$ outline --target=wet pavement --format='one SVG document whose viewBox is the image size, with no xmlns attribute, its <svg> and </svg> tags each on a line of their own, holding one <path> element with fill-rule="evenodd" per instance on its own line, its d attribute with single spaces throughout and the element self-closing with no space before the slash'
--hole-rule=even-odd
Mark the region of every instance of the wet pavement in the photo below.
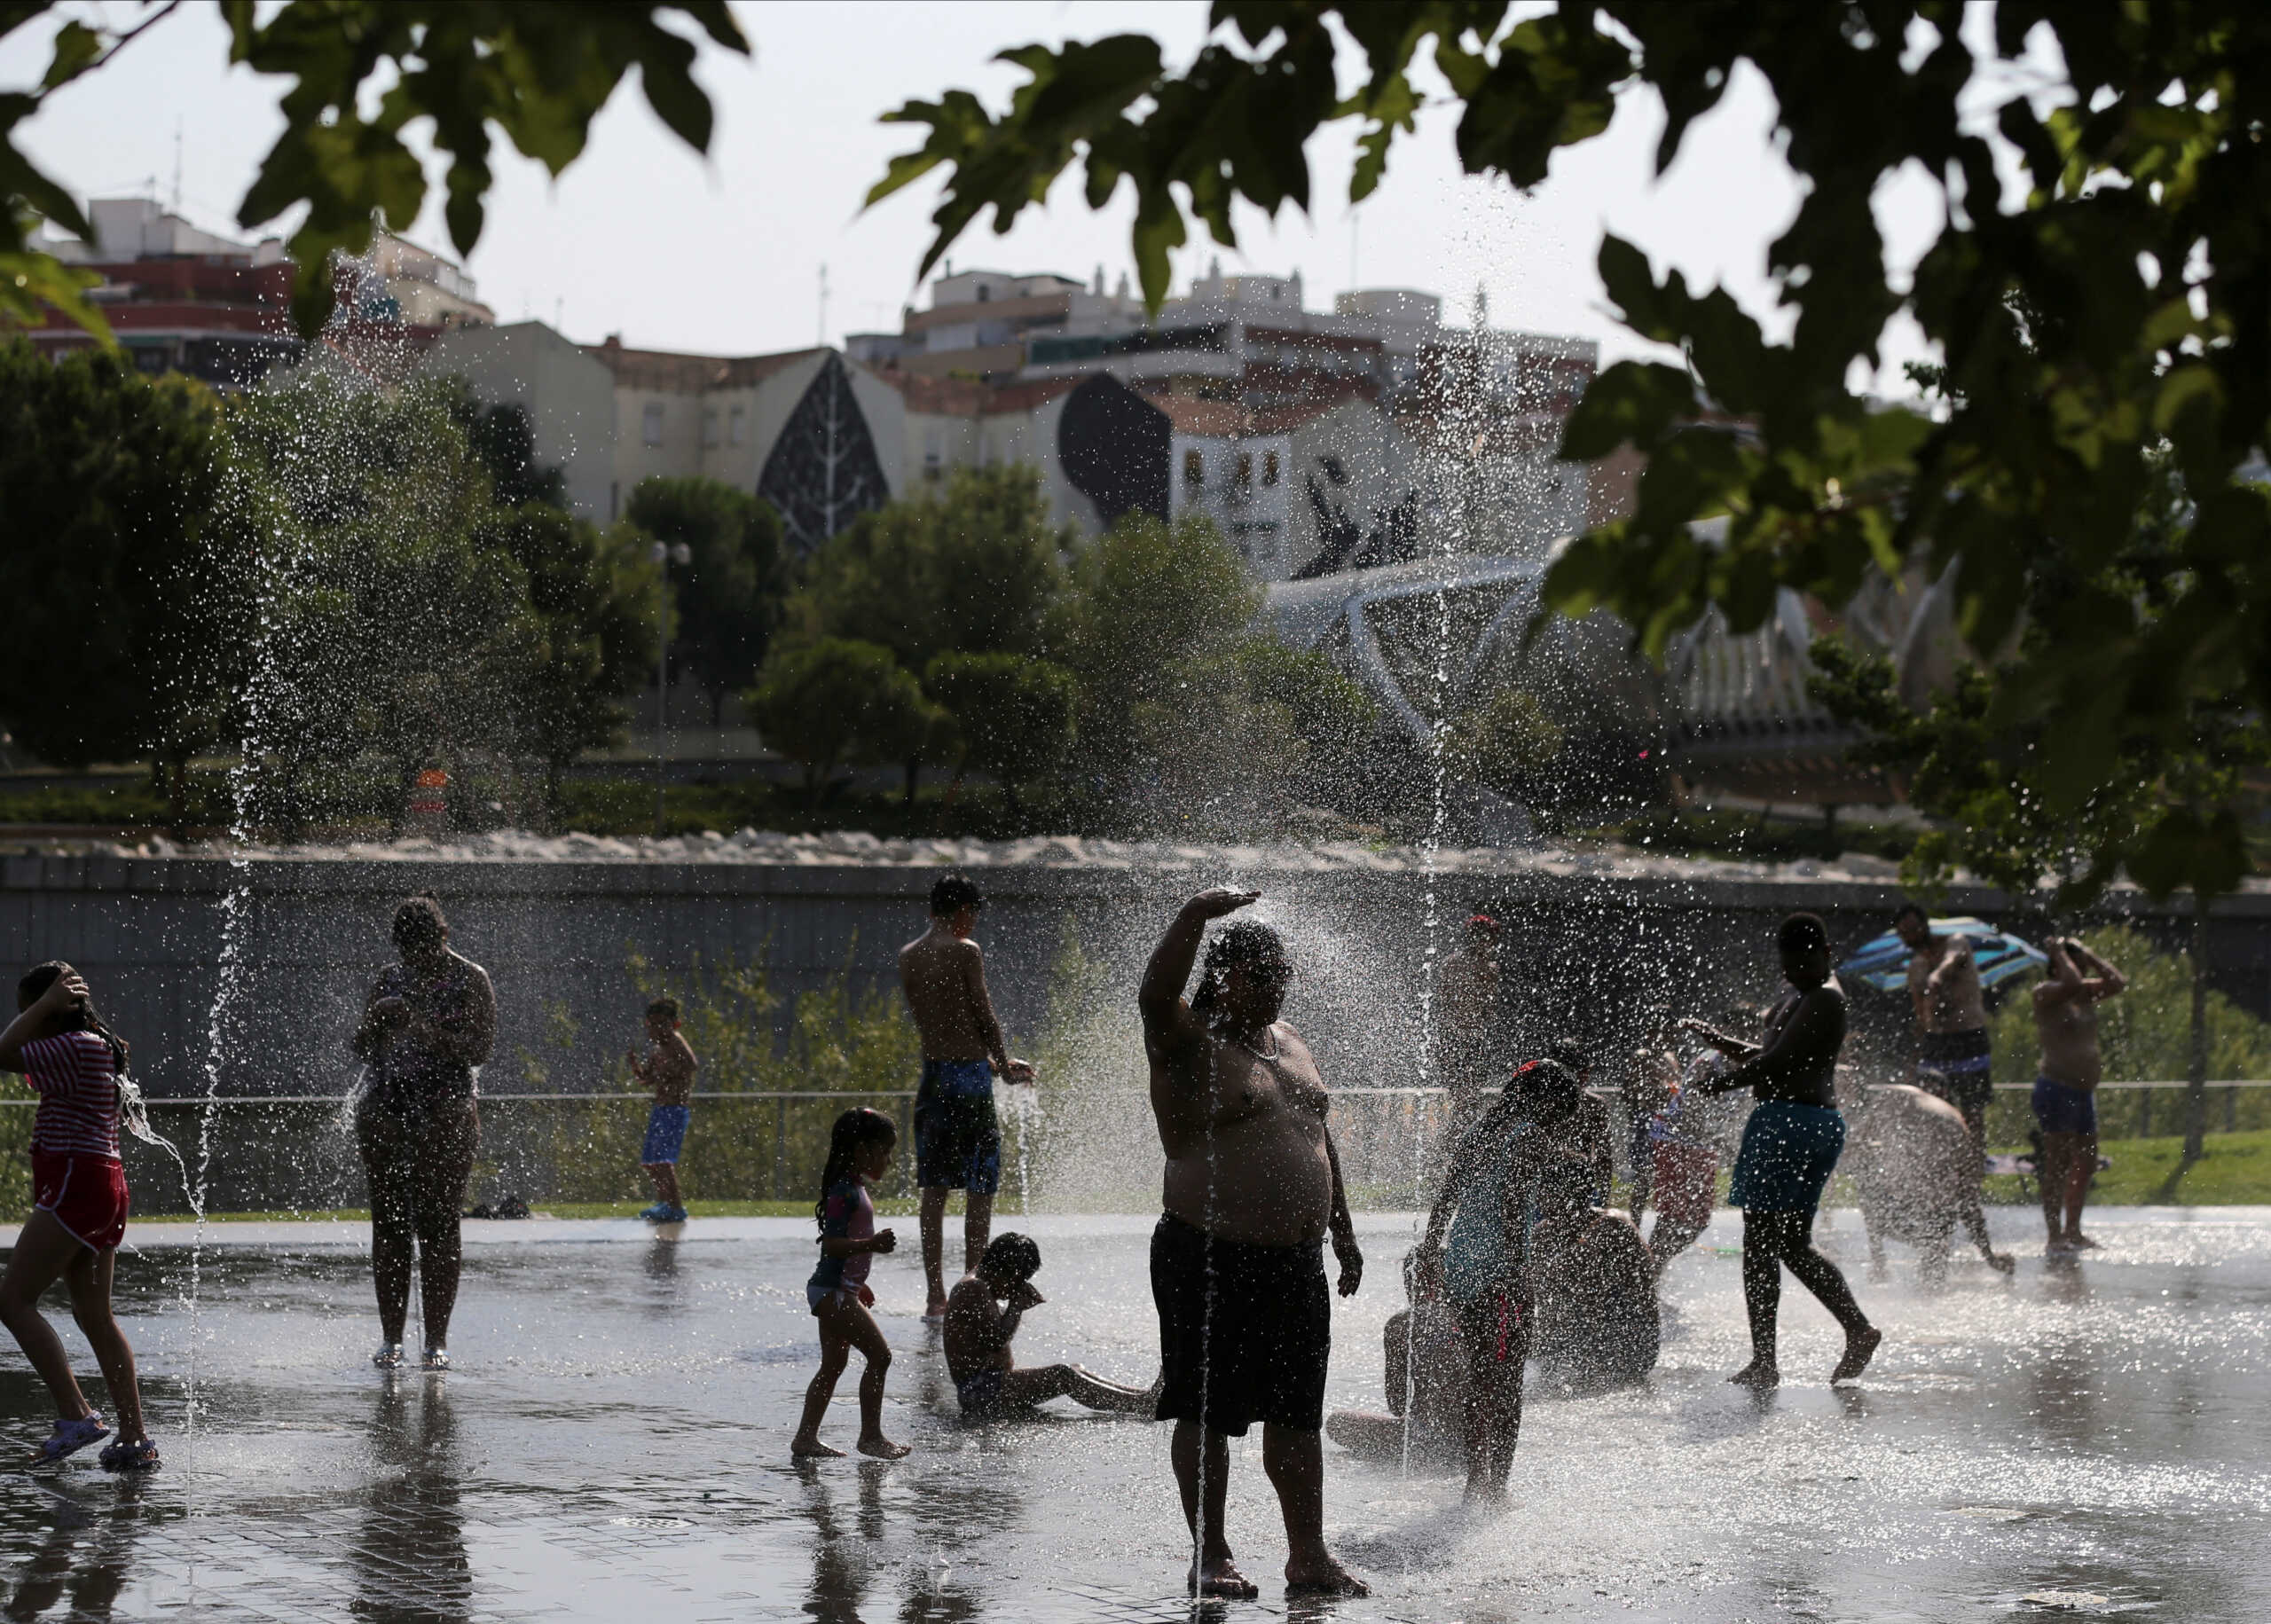
<svg viewBox="0 0 2271 1624">
<path fill-rule="evenodd" d="M 812 1256 L 807 1228 L 766 1220 L 696 1221 L 675 1242 L 626 1223 L 475 1225 L 449 1375 L 378 1374 L 365 1361 L 377 1336 L 354 1228 L 224 1226 L 202 1259 L 194 1316 L 177 1230 L 142 1225 L 118 1275 L 167 1467 L 149 1481 L 117 1482 L 87 1463 L 0 1476 L 0 1610 L 8 1619 L 706 1620 L 1163 1620 L 1190 1616 L 1175 1592 L 1189 1552 L 1167 1471 L 1167 1429 L 1053 1406 L 1041 1421 L 967 1429 L 957 1421 L 911 1251 L 878 1261 L 875 1280 L 895 1349 L 886 1425 L 915 1452 L 903 1463 L 790 1463 L 785 1446 L 815 1353 L 801 1286 Z M 1889 1340 L 1865 1383 L 1832 1393 L 1833 1327 L 1795 1286 L 1785 1292 L 1785 1388 L 1757 1402 L 1722 1381 L 1746 1352 L 1728 1215 L 1668 1275 L 1664 1360 L 1644 1388 L 1532 1406 L 1504 1513 L 1466 1518 L 1454 1479 L 1359 1463 L 1328 1446 L 1328 1529 L 1342 1554 L 1373 1576 L 1376 1597 L 1293 1614 L 1340 1620 L 2004 1620 L 2102 1613 L 2202 1624 L 2271 1616 L 2271 1209 L 2105 1212 L 2096 1226 L 2106 1250 L 2069 1267 L 2045 1265 L 2028 1213 L 1996 1215 L 2022 1257 L 2015 1281 L 1961 1262 L 1941 1292 L 1920 1291 L 1905 1253 L 1886 1283 L 1862 1275 L 1858 1220 L 1838 1213 L 1828 1233 Z M 1042 1240 L 1047 1296 L 1018 1342 L 1025 1363 L 1073 1355 L 1110 1377 L 1147 1381 L 1155 1355 L 1142 1219 L 1009 1219 Z M 1338 1310 L 1332 1402 L 1380 1408 L 1381 1339 L 1411 1220 L 1382 1214 L 1361 1220 L 1372 1267 L 1363 1293 Z M 1250 1573 L 1273 1579 L 1285 1553 L 1254 1440 L 1234 1455 L 1230 1532 Z M 0 1353 L 0 1425 L 25 1446 L 44 1431 L 45 1399 L 12 1345 Z M 1262 1601 L 1208 1616 L 1283 1616 L 1282 1587 L 1265 1582 Z M 856 1419 L 847 1378 L 828 1431 L 848 1446 Z"/>
</svg>

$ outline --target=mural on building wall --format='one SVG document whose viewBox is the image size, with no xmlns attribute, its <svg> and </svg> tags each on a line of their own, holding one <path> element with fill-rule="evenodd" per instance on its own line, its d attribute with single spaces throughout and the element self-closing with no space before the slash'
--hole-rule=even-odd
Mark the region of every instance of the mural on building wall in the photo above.
<svg viewBox="0 0 2271 1624">
<path fill-rule="evenodd" d="M 880 458 L 842 357 L 831 351 L 795 408 L 765 462 L 756 491 L 781 514 L 790 544 L 802 555 L 850 525 L 860 514 L 882 507 L 890 496 Z"/>
<path fill-rule="evenodd" d="M 1314 556 L 1293 571 L 1292 579 L 1305 580 L 1348 570 L 1404 561 L 1418 556 L 1418 492 L 1408 490 L 1402 500 L 1385 509 L 1375 509 L 1362 520 L 1352 514 L 1344 497 L 1329 493 L 1314 471 L 1304 477 L 1305 495 L 1313 516 L 1318 547 Z M 1349 486 L 1349 475 L 1340 459 L 1330 454 L 1317 458 L 1318 469 L 1336 492 Z"/>
<path fill-rule="evenodd" d="M 1085 381 L 1067 396 L 1057 423 L 1058 459 L 1071 485 L 1096 506 L 1100 524 L 1107 529 L 1127 513 L 1138 510 L 1166 520 L 1169 514 L 1169 468 L 1172 427 L 1166 414 L 1108 374 L 1098 373 Z"/>
</svg>

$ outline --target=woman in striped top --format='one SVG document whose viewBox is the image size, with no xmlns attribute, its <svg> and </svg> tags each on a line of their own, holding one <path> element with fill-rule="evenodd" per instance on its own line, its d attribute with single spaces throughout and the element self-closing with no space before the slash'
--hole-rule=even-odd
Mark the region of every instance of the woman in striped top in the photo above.
<svg viewBox="0 0 2271 1624">
<path fill-rule="evenodd" d="M 83 979 L 66 963 L 38 965 L 19 983 L 19 1016 L 0 1035 L 0 1070 L 20 1072 L 40 1098 L 31 1143 L 35 1204 L 0 1280 L 0 1315 L 54 1397 L 59 1418 L 34 1456 L 35 1463 L 55 1462 L 108 1435 L 72 1374 L 65 1347 L 37 1308 L 39 1297 L 59 1278 L 67 1285 L 75 1320 L 96 1355 L 119 1416 L 118 1438 L 100 1452 L 100 1463 L 109 1470 L 150 1470 L 160 1461 L 144 1425 L 133 1352 L 111 1310 L 114 1251 L 122 1240 L 129 1202 L 118 1148 L 119 1079 L 125 1068 L 128 1047 L 101 1024 Z"/>
</svg>

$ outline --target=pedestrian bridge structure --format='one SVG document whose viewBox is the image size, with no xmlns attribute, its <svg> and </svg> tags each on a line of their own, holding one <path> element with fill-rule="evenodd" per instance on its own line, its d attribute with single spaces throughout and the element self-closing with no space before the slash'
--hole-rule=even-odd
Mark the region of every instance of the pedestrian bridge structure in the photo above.
<svg viewBox="0 0 2271 1624">
<path fill-rule="evenodd" d="M 1323 650 L 1375 696 L 1395 728 L 1425 749 L 1439 718 L 1455 718 L 1503 686 L 1527 688 L 1572 733 L 1615 732 L 1654 741 L 1683 779 L 1757 799 L 1854 804 L 1891 799 L 1890 786 L 1843 761 L 1853 734 L 1807 694 L 1813 640 L 1830 631 L 1893 660 L 1903 694 L 1916 703 L 1953 676 L 1955 640 L 1945 584 L 1925 580 L 1874 581 L 1851 602 L 1835 613 L 1785 588 L 1766 623 L 1738 636 L 1716 610 L 1672 640 L 1660 670 L 1632 651 L 1629 628 L 1606 613 L 1578 621 L 1548 619 L 1530 636 L 1548 557 L 1526 559 L 1474 555 L 1419 561 L 1270 586 L 1266 608 L 1280 636 L 1298 647 Z"/>
</svg>

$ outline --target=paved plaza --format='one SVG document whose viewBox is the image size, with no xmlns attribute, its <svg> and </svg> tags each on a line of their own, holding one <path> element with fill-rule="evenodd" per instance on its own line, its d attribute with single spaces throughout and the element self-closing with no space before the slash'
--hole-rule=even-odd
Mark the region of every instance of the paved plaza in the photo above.
<svg viewBox="0 0 2271 1624">
<path fill-rule="evenodd" d="M 221 1226 L 199 1265 L 193 1314 L 185 1231 L 139 1226 L 118 1275 L 168 1467 L 152 1480 L 122 1483 L 80 1462 L 51 1474 L 11 1471 L 0 1513 L 0 1604 L 10 1620 L 120 1619 L 766 1620 L 1167 1620 L 1190 1616 L 1175 1591 L 1188 1552 L 1167 1471 L 1167 1429 L 1057 1408 L 1035 1423 L 961 1425 L 933 1333 L 921 1326 L 914 1247 L 878 1262 L 875 1281 L 895 1349 L 887 1425 L 915 1451 L 906 1462 L 791 1464 L 785 1446 L 814 1352 L 803 1293 L 810 1228 L 790 1220 L 711 1220 L 661 1241 L 632 1223 L 475 1225 L 450 1375 L 378 1374 L 365 1362 L 376 1333 L 354 1228 Z M 1905 1256 L 1886 1284 L 1865 1281 L 1855 1216 L 1836 1214 L 1829 1237 L 1890 1335 L 1866 1383 L 1832 1393 L 1833 1328 L 1802 1292 L 1785 1298 L 1791 1385 L 1757 1403 L 1722 1381 L 1745 1352 L 1728 1216 L 1669 1275 L 1663 1364 L 1643 1389 L 1533 1406 L 1504 1515 L 1466 1519 L 1454 1479 L 1359 1464 L 1329 1449 L 1328 1528 L 1379 1593 L 1312 1614 L 1344 1620 L 2002 1620 L 2096 1612 L 2202 1624 L 2271 1615 L 2271 1211 L 2106 1212 L 2103 1252 L 2070 1268 L 2046 1266 L 2027 1213 L 1997 1214 L 2022 1258 L 2015 1282 L 1961 1264 L 1944 1292 L 1921 1293 Z M 1148 1381 L 1156 1360 L 1142 1219 L 1038 1218 L 1048 1298 L 1018 1345 L 1026 1362 L 1072 1355 L 1115 1378 Z M 1336 1324 L 1333 1403 L 1379 1408 L 1383 1324 L 1411 1220 L 1379 1214 L 1362 1222 L 1372 1268 Z M 1253 1442 L 1235 1453 L 1230 1532 L 1250 1573 L 1273 1581 L 1284 1549 Z M 12 1346 L 0 1358 L 0 1415 L 20 1444 L 43 1432 L 44 1398 Z M 1282 1586 L 1265 1581 L 1263 1600 L 1225 1617 L 1283 1615 Z M 855 1422 L 846 1380 L 829 1431 L 848 1446 Z"/>
</svg>

